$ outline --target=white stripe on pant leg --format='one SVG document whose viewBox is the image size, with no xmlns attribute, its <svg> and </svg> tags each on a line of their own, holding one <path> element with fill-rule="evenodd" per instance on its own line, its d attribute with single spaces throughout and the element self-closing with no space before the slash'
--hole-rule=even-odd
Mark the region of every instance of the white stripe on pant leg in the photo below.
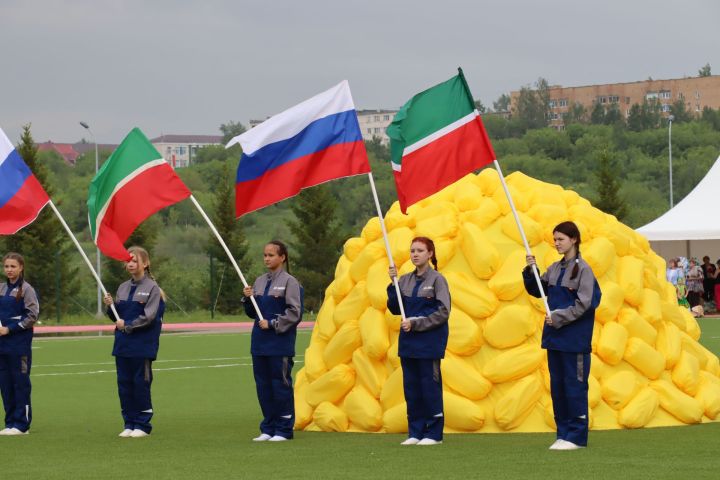
<svg viewBox="0 0 720 480">
<path fill-rule="evenodd" d="M 26 405 L 25 408 L 26 418 L 26 420 L 29 424 L 29 405 Z"/>
<path fill-rule="evenodd" d="M 444 416 L 442 412 L 440 413 L 433 416 L 435 417 L 442 417 Z"/>
<path fill-rule="evenodd" d="M 287 415 L 285 416 L 280 417 L 286 419 L 291 419 L 292 417 L 292 415 Z"/>
<path fill-rule="evenodd" d="M 145 410 L 140 413 L 153 413 L 153 409 L 147 409 L 149 410 Z"/>
</svg>

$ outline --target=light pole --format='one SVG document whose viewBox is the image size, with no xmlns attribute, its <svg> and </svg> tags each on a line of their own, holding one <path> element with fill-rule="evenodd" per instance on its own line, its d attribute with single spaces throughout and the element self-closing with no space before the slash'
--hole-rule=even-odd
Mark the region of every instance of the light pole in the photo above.
<svg viewBox="0 0 720 480">
<path fill-rule="evenodd" d="M 672 123 L 674 119 L 674 115 L 668 115 L 668 127 L 669 125 L 668 133 L 669 155 L 669 184 L 670 190 L 669 188 L 670 202 L 670 209 L 672 209 L 674 205 L 673 198 L 673 185 L 672 162 L 672 148 L 671 137 Z"/>
<path fill-rule="evenodd" d="M 98 145 L 95 137 L 88 124 L 83 121 L 79 121 L 80 125 L 88 131 L 92 138 L 95 148 L 95 171 L 96 176 L 99 168 Z M 97 312 L 96 314 L 97 318 L 101 318 L 103 316 L 102 307 L 102 290 L 99 284 L 97 290 Z M 101 278 L 101 259 L 100 250 L 96 248 L 96 271 L 99 278 Z"/>
</svg>

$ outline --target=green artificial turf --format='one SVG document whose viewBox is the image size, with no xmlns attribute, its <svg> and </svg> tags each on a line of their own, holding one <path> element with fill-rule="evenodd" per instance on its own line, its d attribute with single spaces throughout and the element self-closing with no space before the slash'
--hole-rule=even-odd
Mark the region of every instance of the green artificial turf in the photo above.
<svg viewBox="0 0 720 480">
<path fill-rule="evenodd" d="M 454 478 L 544 478 L 651 478 L 720 478 L 720 423 L 681 427 L 615 431 L 591 431 L 589 449 L 569 452 L 551 452 L 546 449 L 554 439 L 554 434 L 500 434 L 446 435 L 444 444 L 436 447 L 400 447 L 404 435 L 376 434 L 296 433 L 295 441 L 280 443 L 252 443 L 260 417 L 249 358 L 249 334 L 217 334 L 171 334 L 162 336 L 159 360 L 154 365 L 153 397 L 155 412 L 153 435 L 142 439 L 121 439 L 116 436 L 122 430 L 110 337 L 54 338 L 35 339 L 32 376 L 34 417 L 31 434 L 23 437 L 0 437 L 0 474 L 2 479 L 108 479 L 112 478 L 185 479 L 245 478 L 285 479 Z M 720 350 L 720 319 L 702 319 L 703 343 L 717 354 Z M 311 334 L 307 330 L 298 334 L 298 352 L 302 354 Z M 302 355 L 297 355 L 295 373 L 302 365 Z"/>
</svg>

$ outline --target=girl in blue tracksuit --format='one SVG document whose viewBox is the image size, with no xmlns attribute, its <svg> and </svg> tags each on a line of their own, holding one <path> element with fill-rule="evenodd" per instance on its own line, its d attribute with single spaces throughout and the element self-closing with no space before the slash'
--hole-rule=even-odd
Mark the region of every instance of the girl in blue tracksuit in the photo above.
<svg viewBox="0 0 720 480">
<path fill-rule="evenodd" d="M 28 434 L 32 419 L 30 374 L 32 359 L 31 344 L 33 336 L 33 327 L 39 316 L 39 306 L 36 293 L 32 286 L 24 280 L 24 259 L 19 253 L 8 253 L 3 258 L 3 269 L 6 279 L 0 286 L 0 390 L 5 411 L 5 428 L 0 431 L 0 435 L 7 436 Z"/>
<path fill-rule="evenodd" d="M 401 324 L 398 348 L 403 374 L 404 393 L 407 405 L 408 437 L 401 445 L 433 445 L 442 443 L 444 422 L 442 383 L 440 361 L 444 356 L 449 334 L 448 322 L 451 306 L 451 300 L 447 281 L 437 270 L 434 242 L 427 237 L 416 237 L 411 241 L 410 258 L 416 269 L 411 273 L 406 274 L 398 279 L 406 318 Z M 395 316 L 401 313 L 396 291 L 393 282 L 387 288 L 388 298 L 387 307 Z M 388 270 L 392 279 L 397 275 L 397 270 L 393 266 Z M 430 261 L 436 268 L 430 268 Z"/>
<path fill-rule="evenodd" d="M 269 272 L 257 278 L 253 286 L 245 287 L 243 302 L 247 315 L 254 320 L 251 338 L 251 353 L 253 361 L 253 370 L 259 403 L 264 417 L 260 424 L 260 435 L 253 441 L 285 441 L 293 438 L 293 429 L 295 420 L 293 387 L 291 374 L 295 352 L 296 328 L 302 317 L 303 290 L 298 281 L 283 266 L 289 266 L 287 247 L 282 242 L 274 240 L 264 246 L 264 263 Z M 252 295 L 260 308 L 261 318 L 258 317 L 250 299 Z"/>
<path fill-rule="evenodd" d="M 109 307 L 113 302 L 120 318 L 116 318 L 111 309 L 107 312 L 116 325 L 114 345 L 112 355 L 116 358 L 117 381 L 124 427 L 119 436 L 136 438 L 150 435 L 152 428 L 153 407 L 151 402 L 152 364 L 157 355 L 162 324 L 162 317 L 165 309 L 164 294 L 153 278 L 150 272 L 150 262 L 148 252 L 140 247 L 132 247 L 128 249 L 132 258 L 126 263 L 126 269 L 132 278 L 119 286 L 115 300 L 109 293 L 104 298 L 104 303 Z"/>
<path fill-rule="evenodd" d="M 600 303 L 601 291 L 591 268 L 580 256 L 581 235 L 576 225 L 569 221 L 558 224 L 552 232 L 556 249 L 563 257 L 560 261 L 553 263 L 541 277 L 542 288 L 546 293 L 551 314 L 546 318 L 542 338 L 542 347 L 546 349 L 550 378 L 552 403 L 557 430 L 556 441 L 551 445 L 550 450 L 573 450 L 587 446 L 588 430 L 588 377 L 590 370 L 591 341 L 593 332 L 595 310 Z M 528 293 L 536 297 L 541 296 L 531 268 L 537 263 L 531 254 L 527 259 L 528 266 L 523 271 L 524 284 Z"/>
</svg>

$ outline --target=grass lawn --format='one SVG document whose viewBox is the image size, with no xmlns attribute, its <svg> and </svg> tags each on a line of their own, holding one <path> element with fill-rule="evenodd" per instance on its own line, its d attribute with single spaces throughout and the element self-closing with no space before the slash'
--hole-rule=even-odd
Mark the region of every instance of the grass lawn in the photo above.
<svg viewBox="0 0 720 480">
<path fill-rule="evenodd" d="M 155 377 L 153 388 L 155 414 L 153 436 L 142 439 L 120 439 L 116 435 L 122 429 L 110 337 L 39 338 L 34 341 L 33 390 L 34 421 L 30 436 L 0 438 L 0 473 L 3 479 L 133 478 L 168 479 L 259 478 L 278 479 L 423 478 L 652 478 L 717 478 L 720 474 L 720 423 L 671 428 L 590 432 L 590 448 L 572 452 L 549 452 L 546 447 L 555 439 L 553 434 L 513 434 L 447 435 L 442 447 L 400 447 L 404 435 L 366 434 L 296 433 L 295 440 L 281 444 L 255 444 L 249 440 L 257 434 L 260 417 L 252 376 L 248 334 L 164 334 L 159 359 L 154 365 Z M 715 352 L 720 352 L 720 319 L 702 319 L 703 343 Z M 298 352 L 303 352 L 311 334 L 306 331 L 299 333 Z M 296 357 L 296 372 L 302 365 L 302 355 Z"/>
</svg>

